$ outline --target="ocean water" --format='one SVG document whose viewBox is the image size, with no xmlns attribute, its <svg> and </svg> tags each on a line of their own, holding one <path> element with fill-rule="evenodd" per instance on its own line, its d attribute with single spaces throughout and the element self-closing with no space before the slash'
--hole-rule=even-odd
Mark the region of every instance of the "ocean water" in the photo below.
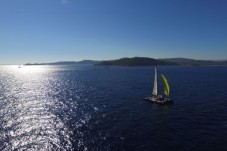
<svg viewBox="0 0 227 151">
<path fill-rule="evenodd" d="M 174 104 L 169 106 L 162 106 L 143 101 L 143 97 L 149 96 L 152 94 L 154 67 L 112 67 L 108 68 L 85 65 L 83 66 L 75 65 L 73 66 L 24 66 L 18 69 L 18 66 L 0 66 L 0 150 L 63 150 L 100 151 L 192 151 L 227 151 L 227 67 L 158 67 L 159 72 L 164 73 L 169 81 L 171 97 L 174 101 Z M 159 92 L 162 93 L 163 85 L 159 80 Z"/>
</svg>

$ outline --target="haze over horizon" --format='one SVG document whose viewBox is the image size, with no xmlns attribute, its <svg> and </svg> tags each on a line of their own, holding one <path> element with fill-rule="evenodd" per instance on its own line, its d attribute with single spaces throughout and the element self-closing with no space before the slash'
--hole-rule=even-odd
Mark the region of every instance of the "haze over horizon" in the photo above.
<svg viewBox="0 0 227 151">
<path fill-rule="evenodd" d="M 98 60 L 103 60 L 116 59 L 124 57 L 133 57 L 135 56 L 157 58 L 173 58 L 177 57 L 210 60 L 227 60 L 227 1 L 223 0 L 216 1 L 214 0 L 192 0 L 188 1 L 184 0 L 111 0 L 48 0 L 41 0 L 37 1 L 29 0 L 0 0 L 0 64 L 18 64 L 63 61 Z"/>
</svg>

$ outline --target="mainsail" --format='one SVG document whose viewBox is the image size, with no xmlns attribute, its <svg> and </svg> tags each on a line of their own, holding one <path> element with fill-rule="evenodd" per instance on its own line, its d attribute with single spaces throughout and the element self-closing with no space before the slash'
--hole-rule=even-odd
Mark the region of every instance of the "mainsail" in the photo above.
<svg viewBox="0 0 227 151">
<path fill-rule="evenodd" d="M 158 90 L 157 85 L 158 85 L 157 80 L 157 66 L 155 66 L 155 70 L 154 81 L 153 94 L 153 95 L 157 95 L 158 94 Z"/>
<path fill-rule="evenodd" d="M 167 95 L 165 96 L 169 96 L 170 92 L 169 85 L 167 80 L 163 74 L 161 74 L 161 76 L 164 82 L 165 88 L 164 89 L 164 93 Z"/>
</svg>

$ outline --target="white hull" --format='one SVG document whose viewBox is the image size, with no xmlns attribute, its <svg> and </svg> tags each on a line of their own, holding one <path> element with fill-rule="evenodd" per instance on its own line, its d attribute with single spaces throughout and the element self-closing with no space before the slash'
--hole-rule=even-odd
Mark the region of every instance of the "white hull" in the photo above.
<svg viewBox="0 0 227 151">
<path fill-rule="evenodd" d="M 155 96 L 151 97 L 144 98 L 144 100 L 149 101 L 153 103 L 162 104 L 160 105 L 168 104 L 172 104 L 173 102 L 173 100 L 166 98 L 162 98 L 154 97 Z"/>
</svg>

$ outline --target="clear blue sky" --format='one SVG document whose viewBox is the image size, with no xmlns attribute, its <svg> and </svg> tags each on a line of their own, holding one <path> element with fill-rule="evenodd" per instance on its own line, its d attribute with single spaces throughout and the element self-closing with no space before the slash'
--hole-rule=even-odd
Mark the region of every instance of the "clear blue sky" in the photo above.
<svg viewBox="0 0 227 151">
<path fill-rule="evenodd" d="M 140 56 L 158 58 L 183 57 L 198 59 L 227 59 L 227 0 L 0 0 L 0 64 L 16 64 L 40 62 L 67 61 L 74 61 L 86 59 L 102 60 L 103 59 L 117 59 L 123 57 L 127 57 Z"/>
</svg>

